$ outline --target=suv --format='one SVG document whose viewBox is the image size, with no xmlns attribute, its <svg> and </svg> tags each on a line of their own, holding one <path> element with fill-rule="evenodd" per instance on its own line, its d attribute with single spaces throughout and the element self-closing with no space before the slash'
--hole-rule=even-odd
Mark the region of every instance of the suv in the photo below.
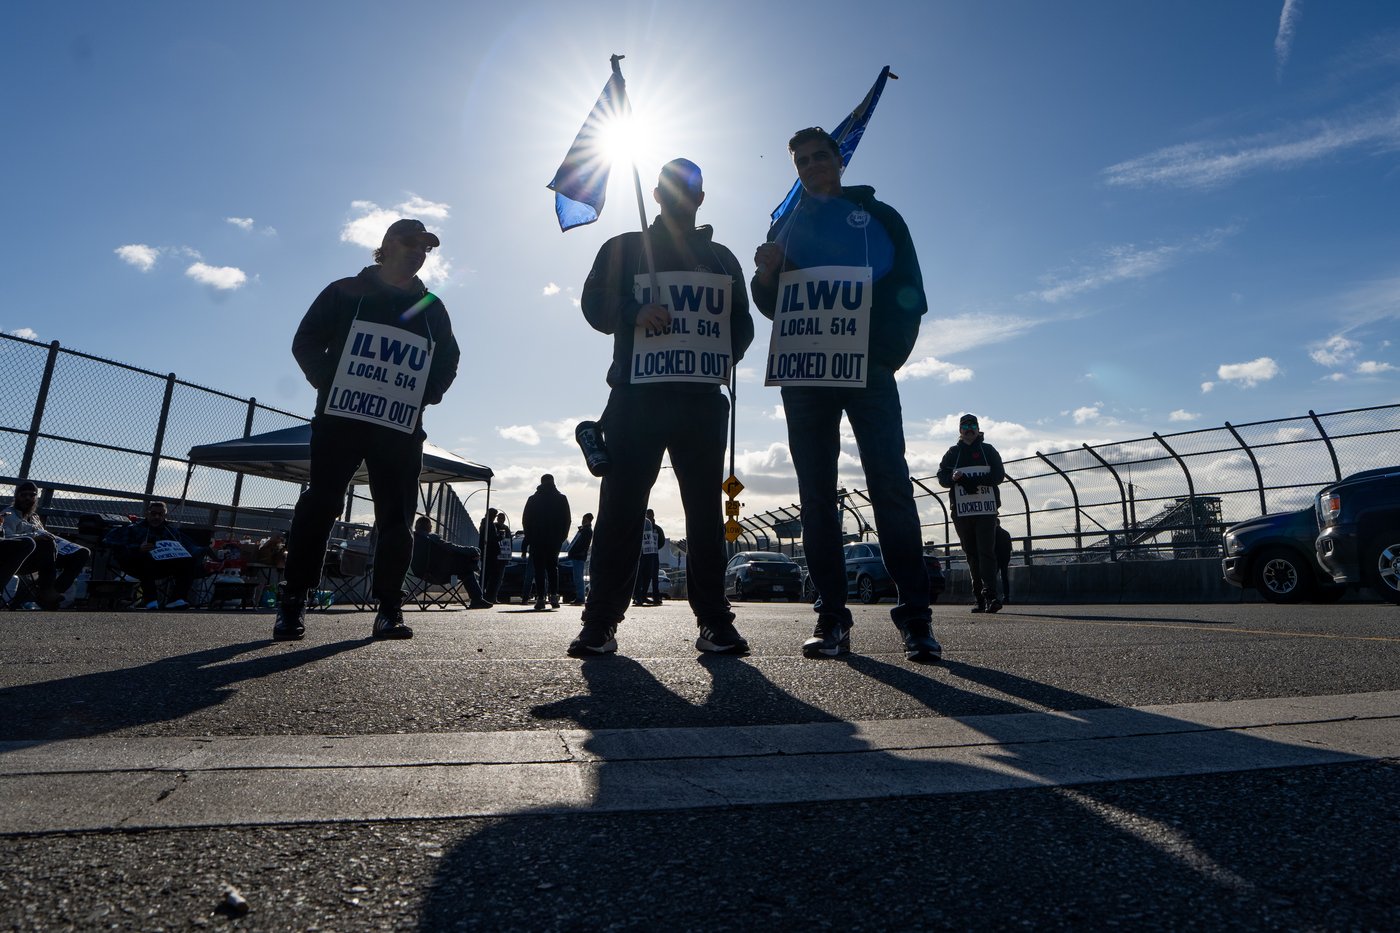
<svg viewBox="0 0 1400 933">
<path fill-rule="evenodd" d="M 885 566 L 879 542 L 859 542 L 845 545 L 843 551 L 846 570 L 848 596 L 854 596 L 866 604 L 877 602 L 881 597 L 898 595 L 895 585 Z M 924 557 L 930 581 L 930 603 L 936 602 L 938 597 L 946 588 L 940 560 L 935 555 L 925 552 Z"/>
<path fill-rule="evenodd" d="M 1330 575 L 1317 564 L 1315 543 L 1318 531 L 1317 513 L 1313 505 L 1299 511 L 1264 515 L 1231 525 L 1223 535 L 1222 575 L 1228 583 L 1241 588 L 1252 587 L 1267 601 L 1277 603 L 1295 603 L 1310 599 L 1322 602 L 1336 602 L 1345 592 L 1345 587 L 1333 585 Z"/>
<path fill-rule="evenodd" d="M 1315 543 L 1317 559 L 1336 584 L 1366 585 L 1385 600 L 1400 604 L 1400 466 L 1360 472 L 1321 489 L 1316 498 L 1317 523 L 1321 529 Z"/>
</svg>

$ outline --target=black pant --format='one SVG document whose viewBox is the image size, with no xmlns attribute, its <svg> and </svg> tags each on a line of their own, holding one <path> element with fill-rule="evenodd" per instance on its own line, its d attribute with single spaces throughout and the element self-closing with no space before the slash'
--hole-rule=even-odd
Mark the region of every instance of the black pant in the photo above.
<svg viewBox="0 0 1400 933">
<path fill-rule="evenodd" d="M 562 539 L 561 541 L 548 541 L 538 544 L 532 541 L 530 554 L 538 601 L 548 597 L 557 597 L 559 593 L 559 578 L 558 555 L 563 543 Z M 528 596 L 528 592 L 521 597 Z"/>
<path fill-rule="evenodd" d="M 602 481 L 592 549 L 589 593 L 582 617 L 586 623 L 619 624 L 632 600 L 640 555 L 642 529 L 650 491 L 658 475 L 663 455 L 669 451 L 684 507 L 688 545 L 688 600 L 700 625 L 734 618 L 723 589 L 724 555 L 723 520 L 720 488 L 724 475 L 728 402 L 720 392 L 689 393 L 652 387 L 642 389 L 628 387 L 614 389 L 600 423 L 614 465 Z"/>
<path fill-rule="evenodd" d="M 479 559 L 479 550 L 439 540 L 432 540 L 415 536 L 414 547 L 428 547 L 427 568 L 433 582 L 445 581 L 454 575 L 462 582 L 472 600 L 480 601 L 484 598 L 477 574 Z"/>
<path fill-rule="evenodd" d="M 972 583 L 972 592 L 975 597 L 981 595 L 991 600 L 995 595 L 997 565 L 995 551 L 998 522 L 996 516 L 954 517 L 954 525 L 968 562 Z"/>
<path fill-rule="evenodd" d="M 659 573 L 659 555 L 643 553 L 640 557 L 636 584 L 634 594 L 634 600 L 638 602 L 645 601 L 648 597 L 649 590 L 653 600 L 660 600 Z"/>
<path fill-rule="evenodd" d="M 17 537 L 15 538 L 0 538 L 0 591 L 4 590 L 19 568 L 33 552 L 35 547 L 34 539 L 27 537 Z"/>
<path fill-rule="evenodd" d="M 48 537 L 33 538 L 36 547 L 16 572 L 21 573 L 36 573 L 41 591 L 45 594 L 50 593 L 65 594 L 89 560 L 90 552 L 85 548 L 79 548 L 63 555 L 58 553 L 55 540 Z"/>
<path fill-rule="evenodd" d="M 344 507 L 347 487 L 362 463 L 367 465 L 377 533 L 373 567 L 373 595 L 379 600 L 398 604 L 412 555 L 412 527 L 417 502 L 422 456 L 422 439 L 404 432 L 339 417 L 320 415 L 312 421 L 310 483 L 297 502 L 287 544 L 286 576 L 288 593 L 297 597 L 316 587 L 320 580 L 330 531 Z"/>
<path fill-rule="evenodd" d="M 142 599 L 149 602 L 157 599 L 157 580 L 171 578 L 172 582 L 169 597 L 171 601 L 185 598 L 195 577 L 203 572 L 203 559 L 195 556 L 155 560 L 147 553 L 134 549 L 129 549 L 120 558 L 123 571 L 137 577 L 142 587 Z"/>
</svg>

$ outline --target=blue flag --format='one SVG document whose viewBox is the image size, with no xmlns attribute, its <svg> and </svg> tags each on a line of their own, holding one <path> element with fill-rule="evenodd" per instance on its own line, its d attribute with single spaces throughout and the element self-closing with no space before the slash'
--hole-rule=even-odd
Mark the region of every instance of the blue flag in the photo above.
<svg viewBox="0 0 1400 933">
<path fill-rule="evenodd" d="M 839 145 L 842 167 L 847 166 L 862 136 L 878 102 L 888 78 L 898 78 L 891 74 L 889 66 L 885 66 L 872 87 L 860 104 L 830 133 Z M 796 204 L 801 192 L 801 182 L 794 183 L 786 197 L 771 214 L 771 222 L 776 225 Z"/>
<path fill-rule="evenodd" d="M 613 72 L 551 182 L 546 186 L 555 192 L 555 207 L 561 231 L 596 222 L 604 205 L 611 165 L 606 153 L 599 148 L 599 138 L 608 124 L 627 112 L 629 107 L 625 86 L 617 61 L 622 56 L 614 56 L 612 64 Z"/>
</svg>

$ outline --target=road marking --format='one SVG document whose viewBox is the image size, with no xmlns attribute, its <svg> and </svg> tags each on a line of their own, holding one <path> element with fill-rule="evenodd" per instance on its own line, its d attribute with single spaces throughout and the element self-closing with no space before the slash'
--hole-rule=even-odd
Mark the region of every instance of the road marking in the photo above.
<svg viewBox="0 0 1400 933">
<path fill-rule="evenodd" d="M 0 834 L 95 830 L 303 823 L 721 807 L 989 791 L 1400 758 L 1400 691 L 1374 693 L 1005 715 L 744 727 L 338 736 L 106 737 L 48 742 L 0 742 Z"/>
</svg>

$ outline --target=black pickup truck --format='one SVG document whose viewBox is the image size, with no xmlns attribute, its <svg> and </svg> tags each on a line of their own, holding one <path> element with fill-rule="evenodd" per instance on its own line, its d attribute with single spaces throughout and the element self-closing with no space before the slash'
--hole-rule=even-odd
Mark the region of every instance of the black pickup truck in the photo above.
<svg viewBox="0 0 1400 933">
<path fill-rule="evenodd" d="M 1366 585 L 1385 600 L 1400 604 L 1400 466 L 1358 472 L 1324 488 L 1316 496 L 1316 513 L 1320 532 L 1316 540 L 1317 561 L 1337 585 Z"/>
</svg>

